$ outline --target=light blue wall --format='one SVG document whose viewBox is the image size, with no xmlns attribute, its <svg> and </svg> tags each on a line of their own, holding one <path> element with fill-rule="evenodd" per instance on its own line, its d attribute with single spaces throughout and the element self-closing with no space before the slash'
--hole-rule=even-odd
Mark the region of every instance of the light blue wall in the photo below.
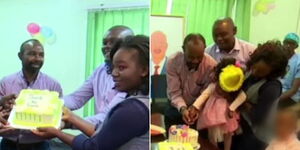
<svg viewBox="0 0 300 150">
<path fill-rule="evenodd" d="M 15 72 L 21 70 L 21 63 L 17 56 L 21 43 L 31 37 L 26 28 L 30 22 L 34 22 L 51 27 L 57 35 L 56 43 L 52 45 L 47 44 L 44 46 L 45 52 L 45 62 L 42 71 L 57 79 L 61 83 L 65 95 L 75 90 L 84 81 L 85 61 L 86 39 L 86 32 L 87 12 L 81 0 L 32 0 L 28 1 L 14 0 L 0 0 L 0 46 L 1 44 L 0 53 L 0 78 L 7 75 Z"/>
<path fill-rule="evenodd" d="M 47 26 L 53 29 L 57 37 L 56 43 L 52 44 L 54 45 L 45 44 L 45 60 L 44 65 L 41 71 L 51 76 L 60 82 L 64 91 L 64 95 L 71 93 L 82 85 L 85 79 L 85 68 L 87 24 L 87 16 L 88 8 L 98 10 L 102 6 L 106 8 L 138 6 L 148 2 L 147 0 L 65 0 L 0 0 L 0 78 L 21 70 L 21 63 L 17 56 L 21 43 L 31 37 L 26 28 L 29 23 L 35 22 L 43 26 Z M 82 116 L 83 112 L 82 108 L 75 113 Z M 75 134 L 77 132 L 71 132 Z"/>
</svg>

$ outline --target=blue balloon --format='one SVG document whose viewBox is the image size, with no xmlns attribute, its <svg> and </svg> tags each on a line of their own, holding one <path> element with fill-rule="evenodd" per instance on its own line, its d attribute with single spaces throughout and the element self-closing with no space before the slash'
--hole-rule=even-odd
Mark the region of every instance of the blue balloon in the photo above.
<svg viewBox="0 0 300 150">
<path fill-rule="evenodd" d="M 48 27 L 42 27 L 41 32 L 44 37 L 47 38 L 51 37 L 54 33 L 52 29 Z"/>
<path fill-rule="evenodd" d="M 51 45 L 55 43 L 56 41 L 56 34 L 52 34 L 52 36 L 48 38 L 47 39 L 47 43 Z"/>
</svg>

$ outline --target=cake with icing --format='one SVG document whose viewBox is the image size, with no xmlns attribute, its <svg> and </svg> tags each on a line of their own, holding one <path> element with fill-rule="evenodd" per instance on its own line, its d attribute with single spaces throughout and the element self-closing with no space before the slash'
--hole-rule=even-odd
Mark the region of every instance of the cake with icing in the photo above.
<svg viewBox="0 0 300 150">
<path fill-rule="evenodd" d="M 190 143 L 186 143 L 170 142 L 162 142 L 158 143 L 158 150 L 194 150 L 194 149 Z"/>
<path fill-rule="evenodd" d="M 172 125 L 169 129 L 169 136 L 168 141 L 171 142 L 186 143 L 190 143 L 193 147 L 197 147 L 199 145 L 198 142 L 198 131 L 197 131 L 193 129 L 189 128 L 189 126 L 185 125 Z"/>
<path fill-rule="evenodd" d="M 59 94 L 56 92 L 45 90 L 39 90 L 25 89 L 20 92 L 20 93 L 15 103 L 17 104 L 14 107 L 15 115 L 13 118 L 12 122 L 16 125 L 18 125 L 28 127 L 57 127 L 59 124 L 61 117 L 62 113 L 63 101 L 59 99 Z"/>
</svg>

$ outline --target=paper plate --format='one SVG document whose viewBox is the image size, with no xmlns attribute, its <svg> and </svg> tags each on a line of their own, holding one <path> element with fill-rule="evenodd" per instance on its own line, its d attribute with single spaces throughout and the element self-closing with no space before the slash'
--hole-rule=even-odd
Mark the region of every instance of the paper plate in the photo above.
<svg viewBox="0 0 300 150">
<path fill-rule="evenodd" d="M 163 134 L 167 131 L 163 128 L 152 124 L 151 125 L 150 127 L 151 131 L 151 135 L 153 136 Z"/>
<path fill-rule="evenodd" d="M 193 147 L 194 149 L 195 150 L 199 150 L 201 147 L 199 143 L 197 146 Z"/>
</svg>

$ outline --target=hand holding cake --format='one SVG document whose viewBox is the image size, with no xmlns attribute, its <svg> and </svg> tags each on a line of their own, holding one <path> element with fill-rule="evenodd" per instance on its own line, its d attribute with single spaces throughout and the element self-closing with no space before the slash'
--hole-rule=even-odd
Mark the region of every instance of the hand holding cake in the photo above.
<svg viewBox="0 0 300 150">
<path fill-rule="evenodd" d="M 1 116 L 4 117 L 6 119 L 7 119 L 11 111 L 14 104 L 15 104 L 15 100 L 17 96 L 15 94 L 12 94 L 4 96 L 0 99 L 0 112 L 5 115 Z"/>
<path fill-rule="evenodd" d="M 37 128 L 37 130 L 32 130 L 33 133 L 38 136 L 42 137 L 46 139 L 50 139 L 56 137 L 57 137 L 61 132 L 62 134 L 61 129 L 57 129 L 53 127 L 40 127 L 42 128 Z M 62 122 L 69 123 L 73 122 L 72 121 L 72 118 L 75 117 L 72 111 L 67 108 L 68 107 L 62 107 L 63 111 Z"/>
<path fill-rule="evenodd" d="M 11 94 L 9 95 L 3 96 L 0 101 L 0 105 L 3 106 L 6 104 L 9 104 L 14 103 L 14 99 L 15 100 L 17 96 L 15 94 Z"/>
<path fill-rule="evenodd" d="M 14 103 L 14 101 L 16 97 L 15 93 L 10 95 L 4 96 L 0 99 L 0 134 L 8 134 L 14 130 L 16 130 L 12 127 L 11 127 L 7 121 L 8 116 L 9 116 Z"/>
<path fill-rule="evenodd" d="M 0 119 L 0 134 L 7 134 L 14 130 L 15 130 L 15 129 L 11 127 L 8 123 L 6 119 L 3 118 L 2 112 L 0 112 L 0 116 L 1 114 Z"/>
<path fill-rule="evenodd" d="M 66 122 L 71 123 L 71 121 L 74 116 L 73 112 L 69 109 L 67 107 L 63 107 L 63 113 L 62 120 Z"/>
<path fill-rule="evenodd" d="M 37 130 L 32 130 L 32 134 L 33 133 L 36 135 L 46 139 L 50 139 L 56 137 L 57 137 L 58 133 L 59 135 L 60 130 L 52 127 L 44 127 L 42 128 L 37 128 Z"/>
</svg>

